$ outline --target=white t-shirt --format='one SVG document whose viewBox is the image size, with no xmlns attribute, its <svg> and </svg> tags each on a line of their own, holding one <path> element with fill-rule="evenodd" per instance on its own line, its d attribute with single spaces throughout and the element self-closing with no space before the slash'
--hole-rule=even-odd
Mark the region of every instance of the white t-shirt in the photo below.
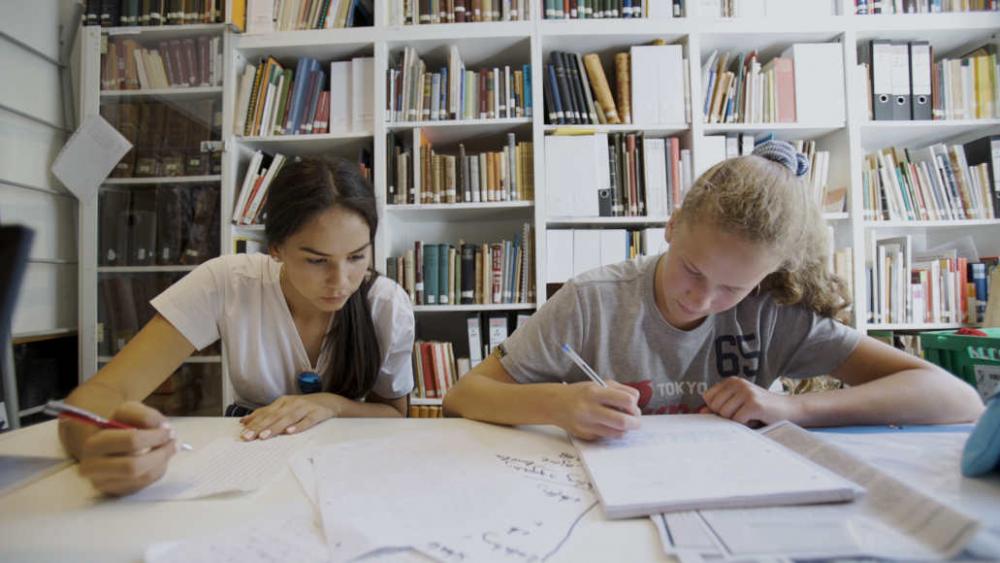
<svg viewBox="0 0 1000 563">
<path fill-rule="evenodd" d="M 223 256 L 205 262 L 151 301 L 152 306 L 199 350 L 221 338 L 227 352 L 229 375 L 238 403 L 251 408 L 267 405 L 283 395 L 298 393 L 296 379 L 299 373 L 309 370 L 324 375 L 331 360 L 331 347 L 324 342 L 316 366 L 312 366 L 280 287 L 281 264 L 265 254 L 239 254 Z M 372 317 L 382 358 L 381 367 L 372 391 L 380 397 L 391 399 L 407 395 L 413 388 L 411 355 L 414 337 L 414 318 L 408 295 L 395 282 L 380 276 L 373 284 L 368 295 Z"/>
</svg>

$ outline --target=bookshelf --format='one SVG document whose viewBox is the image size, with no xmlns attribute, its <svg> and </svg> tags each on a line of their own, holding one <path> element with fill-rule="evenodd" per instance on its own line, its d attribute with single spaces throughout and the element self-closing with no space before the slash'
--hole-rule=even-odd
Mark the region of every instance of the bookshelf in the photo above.
<svg viewBox="0 0 1000 563">
<path fill-rule="evenodd" d="M 1000 134 L 1000 119 L 888 122 L 869 121 L 856 72 L 861 44 L 871 39 L 928 40 L 938 57 L 989 40 L 1000 27 L 1000 16 L 997 12 L 853 16 L 853 2 L 845 0 L 834 15 L 818 18 L 720 18 L 697 15 L 697 2 L 687 2 L 687 17 L 669 19 L 569 20 L 540 20 L 541 2 L 533 2 L 529 21 L 416 25 L 389 25 L 388 5 L 377 5 L 374 27 L 322 30 L 286 31 L 263 35 L 226 35 L 222 97 L 223 172 L 212 180 L 221 182 L 221 252 L 232 252 L 236 238 L 263 238 L 260 225 L 232 225 L 228 221 L 250 157 L 256 149 L 292 155 L 334 154 L 354 159 L 361 148 L 371 149 L 380 223 L 375 249 L 375 266 L 384 273 L 386 257 L 397 256 L 417 239 L 428 242 L 493 241 L 512 237 L 524 222 L 533 228 L 535 299 L 531 303 L 463 305 L 416 305 L 418 332 L 441 319 L 461 323 L 467 314 L 532 311 L 546 301 L 546 234 L 549 229 L 596 229 L 662 226 L 668 217 L 561 217 L 547 205 L 545 137 L 555 132 L 642 133 L 651 138 L 678 137 L 682 148 L 690 150 L 697 171 L 707 156 L 706 136 L 770 132 L 779 139 L 815 141 L 819 149 L 830 152 L 830 184 L 848 187 L 847 209 L 824 217 L 833 230 L 837 247 L 855 248 L 852 260 L 855 313 L 852 324 L 859 329 L 918 330 L 948 328 L 957 324 L 877 324 L 866 322 L 865 240 L 874 233 L 880 237 L 906 231 L 934 242 L 959 235 L 973 237 L 983 254 L 1000 254 L 1000 223 L 996 220 L 916 222 L 865 221 L 861 193 L 865 154 L 892 145 L 917 147 L 936 142 L 962 142 L 987 134 Z M 607 70 L 612 53 L 659 38 L 682 46 L 688 78 L 685 94 L 691 103 L 686 122 L 609 125 L 549 125 L 544 114 L 543 69 L 552 51 L 599 53 Z M 758 50 L 767 60 L 797 42 L 835 42 L 844 63 L 844 121 L 824 119 L 791 123 L 705 123 L 701 116 L 701 66 L 710 52 Z M 314 57 L 327 68 L 331 61 L 373 56 L 375 68 L 371 89 L 375 113 L 370 127 L 344 134 L 244 137 L 233 134 L 239 79 L 245 65 L 271 55 L 288 68 L 300 57 Z M 533 145 L 534 198 L 530 201 L 441 204 L 395 204 L 387 201 L 386 133 L 408 136 L 417 127 L 446 153 L 459 142 L 480 147 L 498 146 L 509 131 Z M 520 118 L 390 122 L 386 117 L 386 74 L 396 53 L 411 46 L 432 70 L 446 63 L 448 47 L 456 44 L 468 69 L 507 64 L 531 64 L 533 116 Z M 83 291 L 84 279 L 96 279 L 96 256 L 81 249 L 81 278 L 81 295 L 96 295 L 94 286 Z M 81 327 L 96 324 L 96 312 L 81 316 Z M 96 234 L 82 223 L 83 240 L 96 240 Z M 437 405 L 441 399 L 418 399 L 412 404 Z M 81 365 L 97 365 L 95 353 Z"/>
<path fill-rule="evenodd" d="M 225 178 L 220 121 L 224 102 L 223 61 L 230 35 L 228 23 L 103 28 L 86 25 L 77 36 L 74 66 L 79 72 L 78 116 L 101 114 L 132 141 L 136 157 L 145 156 L 150 165 L 140 171 L 137 157 L 129 169 L 118 169 L 103 183 L 94 199 L 80 202 L 79 237 L 79 366 L 81 382 L 94 374 L 144 322 L 151 310 L 145 303 L 165 287 L 219 252 L 220 220 L 212 215 L 219 212 L 221 188 Z M 172 414 L 220 414 L 224 364 L 217 348 L 192 357 L 150 397 L 150 402 Z M 107 60 L 126 42 L 148 52 L 163 51 L 163 77 L 169 87 L 154 87 L 126 69 L 113 86 Z M 184 68 L 197 77 L 193 85 L 180 84 L 178 67 L 168 68 L 167 52 L 177 40 L 182 47 L 188 39 L 196 50 Z M 121 194 L 120 225 L 111 230 L 108 193 Z M 176 233 L 168 233 L 151 225 L 165 224 L 160 215 L 168 216 L 182 226 Z M 143 112 L 163 112 L 163 130 L 150 126 Z M 106 252 L 108 243 L 129 251 L 112 260 Z M 143 120 L 130 124 L 123 117 L 125 105 Z M 146 79 L 151 81 L 156 68 L 142 66 Z M 149 246 L 148 252 L 140 259 L 133 253 L 134 249 Z M 139 213 L 145 213 L 143 236 L 139 234 Z M 167 194 L 177 198 L 173 207 L 166 206 Z M 149 128 L 145 140 L 141 131 L 128 131 Z"/>
</svg>

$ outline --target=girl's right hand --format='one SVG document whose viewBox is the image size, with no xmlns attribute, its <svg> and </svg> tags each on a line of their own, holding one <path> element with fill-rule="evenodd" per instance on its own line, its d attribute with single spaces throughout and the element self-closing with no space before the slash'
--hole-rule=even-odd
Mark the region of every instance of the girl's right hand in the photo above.
<svg viewBox="0 0 1000 563">
<path fill-rule="evenodd" d="M 557 415 L 561 419 L 557 424 L 575 437 L 590 440 L 601 438 L 621 438 L 627 431 L 639 428 L 641 412 L 638 406 L 639 392 L 634 388 L 612 381 L 607 382 L 607 389 L 589 381 L 566 385 L 558 409 Z"/>
<path fill-rule="evenodd" d="M 169 460 L 177 451 L 175 431 L 170 427 L 166 418 L 159 412 L 138 402 L 126 402 L 119 406 L 112 415 L 112 419 L 135 427 L 135 429 L 104 429 L 96 431 L 85 440 L 81 449 L 79 469 L 81 475 L 92 482 L 95 488 L 105 494 L 117 496 L 129 494 L 145 487 L 161 478 L 165 473 Z"/>
</svg>

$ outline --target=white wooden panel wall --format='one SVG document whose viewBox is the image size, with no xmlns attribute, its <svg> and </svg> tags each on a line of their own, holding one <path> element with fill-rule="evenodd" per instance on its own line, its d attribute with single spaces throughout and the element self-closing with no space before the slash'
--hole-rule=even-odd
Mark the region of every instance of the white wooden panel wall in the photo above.
<svg viewBox="0 0 1000 563">
<path fill-rule="evenodd" d="M 26 225 L 36 231 L 30 261 L 13 320 L 13 336 L 75 329 L 77 305 L 76 257 L 77 203 L 49 172 L 51 164 L 67 137 L 64 126 L 62 84 L 59 73 L 59 25 L 68 11 L 60 0 L 4 0 L 0 5 L 0 75 L 5 77 L 0 83 L 0 222 Z"/>
</svg>

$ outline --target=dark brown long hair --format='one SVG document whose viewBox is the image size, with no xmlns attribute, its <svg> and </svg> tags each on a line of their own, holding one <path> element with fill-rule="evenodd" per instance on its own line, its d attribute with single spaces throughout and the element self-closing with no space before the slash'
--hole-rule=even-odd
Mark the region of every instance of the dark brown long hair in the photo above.
<svg viewBox="0 0 1000 563">
<path fill-rule="evenodd" d="M 307 157 L 286 163 L 270 187 L 265 205 L 265 232 L 269 247 L 281 244 L 321 212 L 337 207 L 356 213 L 369 225 L 371 242 L 373 246 L 378 222 L 373 188 L 356 163 L 341 158 L 323 157 Z M 328 382 L 324 390 L 352 399 L 361 399 L 371 391 L 381 366 L 381 353 L 369 307 L 368 292 L 379 274 L 372 268 L 358 290 L 351 295 L 341 310 L 336 312 L 332 329 L 326 336 L 325 345 L 332 345 L 332 361 L 323 379 Z"/>
</svg>

